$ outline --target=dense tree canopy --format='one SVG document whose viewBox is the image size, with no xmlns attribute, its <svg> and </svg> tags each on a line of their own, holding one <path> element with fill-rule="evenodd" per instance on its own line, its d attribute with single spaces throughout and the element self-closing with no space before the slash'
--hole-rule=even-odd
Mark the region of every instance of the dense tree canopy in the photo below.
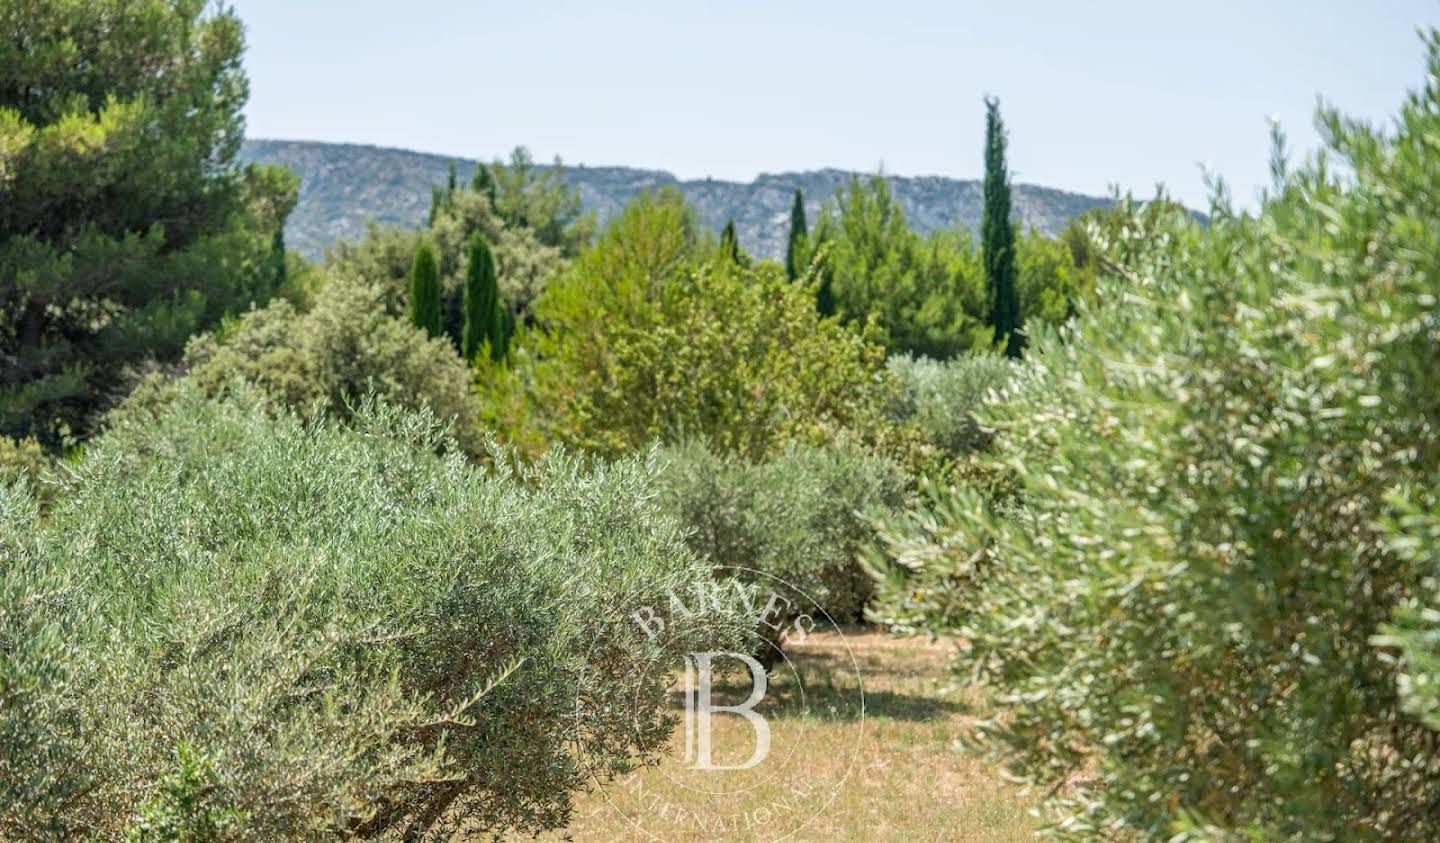
<svg viewBox="0 0 1440 843">
<path fill-rule="evenodd" d="M 541 243 L 558 249 L 567 257 L 574 257 L 587 245 L 594 233 L 595 223 L 593 215 L 584 212 L 579 192 L 567 182 L 565 167 L 558 158 L 546 169 L 537 168 L 528 150 L 524 146 L 515 148 L 507 162 L 496 162 L 482 171 L 488 174 L 488 180 L 481 188 L 502 220 L 511 228 L 530 228 Z"/>
<path fill-rule="evenodd" d="M 396 315 L 407 313 L 412 261 L 421 241 L 427 238 L 434 245 L 440 274 L 441 324 L 458 350 L 463 346 L 464 300 L 472 237 L 479 234 L 489 244 L 503 303 L 515 323 L 531 319 L 533 303 L 549 279 L 557 275 L 592 237 L 593 217 L 580 211 L 578 194 L 568 186 L 559 167 L 542 170 L 533 166 L 526 151 L 519 149 L 508 164 L 497 163 L 480 169 L 469 187 L 439 188 L 435 213 L 426 232 L 372 225 L 367 238 L 358 243 L 343 243 L 328 257 L 327 268 L 333 276 L 371 283 L 387 291 L 387 308 Z"/>
<path fill-rule="evenodd" d="M 537 328 L 523 338 L 514 381 L 499 381 L 524 392 L 529 419 L 504 422 L 500 426 L 523 439 L 527 429 L 548 438 L 611 456 L 647 446 L 652 440 L 704 439 L 721 451 L 758 457 L 791 440 L 824 441 L 855 425 L 864 427 L 880 417 L 884 398 L 882 350 L 868 343 L 856 329 L 815 317 L 813 280 L 788 283 L 781 268 L 770 263 L 749 267 L 716 258 L 719 248 L 701 235 L 696 215 L 676 190 L 640 197 L 609 225 L 599 242 L 548 288 L 536 305 Z M 486 393 L 491 407 L 514 409 L 504 396 Z"/>
<path fill-rule="evenodd" d="M 38 436 L 54 446 L 91 430 L 97 413 L 114 400 L 132 366 L 177 356 L 189 335 L 274 294 L 276 282 L 275 237 L 295 200 L 297 185 L 287 173 L 236 165 L 248 85 L 240 64 L 243 42 L 241 23 L 231 14 L 198 0 L 63 2 L 59 0 L 23 0 L 0 5 L 0 433 Z"/>
<path fill-rule="evenodd" d="M 887 182 L 879 176 L 866 180 L 856 179 L 825 209 L 807 242 L 807 261 L 816 253 L 823 255 L 820 271 L 823 292 L 833 300 L 835 311 L 846 322 L 862 324 L 873 318 L 887 349 L 945 358 L 972 347 L 983 328 L 983 275 L 967 236 L 953 231 L 924 236 L 912 231 Z"/>
<path fill-rule="evenodd" d="M 383 306 L 384 291 L 370 284 L 337 279 L 324 286 L 309 309 L 302 311 L 283 298 L 234 320 L 221 334 L 204 334 L 190 341 L 183 358 L 186 373 L 179 380 L 200 385 L 210 395 L 224 394 L 237 380 L 253 385 L 280 406 L 307 417 L 318 410 L 342 421 L 369 396 L 377 395 L 410 410 L 425 409 L 451 427 L 451 437 L 472 454 L 481 451 L 481 434 L 474 426 L 480 410 L 471 386 L 470 371 L 446 337 L 431 337 L 405 319 L 389 315 Z M 157 376 L 148 379 L 113 415 L 127 415 L 167 401 L 174 395 L 174 382 Z"/>
</svg>

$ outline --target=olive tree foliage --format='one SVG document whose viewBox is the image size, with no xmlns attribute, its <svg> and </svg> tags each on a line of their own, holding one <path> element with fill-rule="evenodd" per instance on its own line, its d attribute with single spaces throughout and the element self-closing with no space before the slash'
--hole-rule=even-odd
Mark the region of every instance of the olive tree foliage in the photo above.
<svg viewBox="0 0 1440 843">
<path fill-rule="evenodd" d="M 764 588 L 765 577 L 774 577 L 808 596 L 837 623 L 858 621 L 875 588 L 859 563 L 863 547 L 875 539 L 870 518 L 898 510 L 905 502 L 909 479 L 898 464 L 851 447 L 790 444 L 758 463 L 714 451 L 699 441 L 667 446 L 658 455 L 660 504 L 687 528 L 687 542 L 695 552 L 723 569 L 722 575 L 756 579 Z M 781 614 L 769 619 L 769 630 L 783 629 L 791 618 Z M 795 613 L 811 611 L 809 606 L 793 605 L 784 608 Z"/>
<path fill-rule="evenodd" d="M 686 549 L 679 527 L 652 504 L 653 467 L 626 459 L 591 470 L 558 452 L 525 469 L 481 469 L 445 445 L 434 417 L 369 402 L 346 427 L 323 419 L 302 420 L 243 388 L 216 402 L 189 383 L 157 413 L 128 416 L 93 443 L 48 519 L 17 486 L 0 487 L 0 833 L 5 839 L 447 839 L 457 831 L 537 831 L 567 824 L 573 792 L 652 760 L 672 735 L 667 695 L 677 658 L 687 650 L 745 646 L 749 615 L 720 607 L 702 615 L 675 614 L 668 593 L 691 593 L 710 582 L 709 566 Z M 632 616 L 650 608 L 667 624 L 654 638 Z"/>
<path fill-rule="evenodd" d="M 470 371 L 446 337 L 432 338 L 405 318 L 389 315 L 384 308 L 385 293 L 374 286 L 333 279 L 322 288 L 309 311 L 302 311 L 283 298 L 228 324 L 223 331 L 195 337 L 186 349 L 180 381 L 195 385 L 212 395 L 221 395 L 237 380 L 255 386 L 275 403 L 307 417 L 316 412 L 345 420 L 371 393 L 408 410 L 426 409 L 450 427 L 451 435 L 469 454 L 480 454 L 485 447 L 476 423 L 481 411 L 473 391 Z M 122 416 L 138 408 L 143 410 L 173 398 L 178 380 L 155 374 L 115 413 Z"/>
<path fill-rule="evenodd" d="M 1170 218 L 1194 217 L 1191 212 L 1160 188 L 1149 200 L 1137 200 L 1132 193 L 1115 194 L 1112 207 L 1091 209 L 1072 219 L 1058 237 L 1070 250 L 1073 264 L 1082 271 L 1098 272 L 1102 264 L 1126 265 L 1130 257 L 1147 248 L 1149 244 L 1137 238 Z"/>
<path fill-rule="evenodd" d="M 298 181 L 286 171 L 237 164 L 248 86 L 240 63 L 244 45 L 241 23 L 229 10 L 198 0 L 13 0 L 0 6 L 0 435 L 36 437 L 53 449 L 90 434 L 99 416 L 124 394 L 128 369 L 149 360 L 176 359 L 189 336 L 274 295 L 284 279 L 277 235 L 297 197 Z"/>
<path fill-rule="evenodd" d="M 889 384 L 882 370 L 883 352 L 856 329 L 815 316 L 813 278 L 788 283 L 781 268 L 768 264 L 746 267 L 716 258 L 715 243 L 702 238 L 697 218 L 676 190 L 639 197 L 612 222 L 597 244 L 549 286 L 535 307 L 537 326 L 518 338 L 510 373 L 481 377 L 487 410 L 510 415 L 488 420 L 509 438 L 535 448 L 553 440 L 594 453 L 614 455 L 645 448 L 654 440 L 702 439 L 717 450 L 757 458 L 790 441 L 822 442 L 872 428 L 880 419 Z"/>
<path fill-rule="evenodd" d="M 993 684 L 1000 711 L 980 737 L 1022 777 L 1051 787 L 1084 779 L 1087 785 L 1061 793 L 1059 833 L 1089 838 L 1354 840 L 1433 839 L 1440 835 L 1440 735 L 1436 731 L 1440 656 L 1436 481 L 1440 474 L 1440 313 L 1434 281 L 1440 274 L 1440 179 L 1435 138 L 1440 135 L 1440 36 L 1431 33 L 1427 84 L 1410 97 L 1388 133 L 1321 111 L 1328 152 L 1293 169 L 1277 155 L 1275 189 L 1256 216 L 1237 215 L 1219 200 L 1207 230 L 1176 213 L 1132 213 L 1121 240 L 1101 245 L 1100 306 L 1082 302 L 1073 329 L 1038 332 L 1030 357 L 980 419 L 998 433 L 991 462 L 1017 478 L 1020 506 L 1003 508 L 967 487 L 936 491 L 930 506 L 883 526 L 891 561 L 880 615 L 963 639 L 963 668 Z"/>
<path fill-rule="evenodd" d="M 1408 489 L 1394 499 L 1395 512 L 1384 524 L 1391 551 L 1415 566 L 1423 578 L 1419 588 L 1397 608 L 1393 619 L 1373 641 L 1398 656 L 1400 667 L 1398 687 L 1402 709 L 1434 730 L 1440 731 L 1440 503 L 1435 490 L 1440 487 L 1440 477 L 1432 476 L 1425 486 Z"/>
<path fill-rule="evenodd" d="M 1002 356 L 985 353 L 975 353 L 944 361 L 900 355 L 889 357 L 887 368 L 897 387 L 886 412 L 896 423 L 913 425 L 922 433 L 927 441 L 949 455 L 960 456 L 980 451 L 990 443 L 990 434 L 975 420 L 975 414 L 990 393 L 1003 387 L 1009 377 L 1013 364 Z"/>
</svg>

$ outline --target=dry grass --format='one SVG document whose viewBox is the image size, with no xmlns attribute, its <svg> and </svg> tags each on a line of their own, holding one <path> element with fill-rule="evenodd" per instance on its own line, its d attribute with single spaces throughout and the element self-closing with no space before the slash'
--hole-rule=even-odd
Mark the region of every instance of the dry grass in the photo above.
<svg viewBox="0 0 1440 843">
<path fill-rule="evenodd" d="M 956 751 L 953 745 L 980 713 L 976 696 L 956 687 L 947 669 L 949 645 L 913 639 L 899 640 L 871 631 L 818 635 L 787 647 L 794 669 L 780 668 L 759 710 L 772 732 L 772 753 L 755 769 L 737 772 L 697 771 L 685 765 L 683 727 L 677 728 L 672 755 L 659 765 L 580 798 L 571 829 L 545 839 L 588 842 L 648 840 L 677 841 L 1003 841 L 1028 839 L 1037 825 L 1027 813 L 1027 799 L 986 763 Z M 755 745 L 754 731 L 736 715 L 717 715 L 714 725 L 715 757 L 718 763 L 742 763 Z M 717 702 L 740 702 L 751 690 L 747 676 L 729 686 L 717 686 Z M 856 667 L 864 690 L 863 718 L 857 690 Z"/>
</svg>

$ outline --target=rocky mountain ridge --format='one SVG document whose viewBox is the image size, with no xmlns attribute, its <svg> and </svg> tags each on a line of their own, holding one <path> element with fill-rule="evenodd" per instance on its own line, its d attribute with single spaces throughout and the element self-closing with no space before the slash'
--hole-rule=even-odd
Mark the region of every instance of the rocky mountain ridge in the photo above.
<svg viewBox="0 0 1440 843">
<path fill-rule="evenodd" d="M 452 160 L 460 177 L 468 183 L 477 161 L 398 149 L 338 143 L 255 139 L 245 142 L 242 160 L 289 166 L 303 177 L 300 200 L 287 229 L 288 245 L 314 258 L 339 241 L 361 239 L 369 221 L 410 227 L 421 224 L 428 214 L 432 185 L 444 183 Z M 578 187 L 584 206 L 604 220 L 640 192 L 668 185 L 679 188 L 715 232 L 733 218 L 742 245 L 753 254 L 775 258 L 783 254 L 788 232 L 788 217 L 794 188 L 802 189 L 812 225 L 820 210 L 857 173 L 835 169 L 761 175 L 749 183 L 712 179 L 681 180 L 668 172 L 625 167 L 565 166 L 569 181 Z M 958 224 L 978 229 L 982 211 L 982 182 L 931 176 L 887 176 L 911 225 L 924 232 Z M 1017 183 L 1012 194 L 1016 217 L 1021 224 L 1054 235 L 1071 219 L 1089 209 L 1113 205 L 1112 199 Z"/>
</svg>

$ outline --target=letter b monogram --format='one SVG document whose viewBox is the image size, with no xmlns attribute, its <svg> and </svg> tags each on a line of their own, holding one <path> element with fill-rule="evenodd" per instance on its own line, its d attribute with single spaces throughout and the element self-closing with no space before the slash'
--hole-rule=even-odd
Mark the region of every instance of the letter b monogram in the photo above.
<svg viewBox="0 0 1440 843">
<path fill-rule="evenodd" d="M 768 685 L 768 677 L 762 665 L 748 654 L 729 652 L 703 652 L 686 655 L 685 719 L 686 735 L 685 759 L 694 769 L 713 770 L 741 770 L 753 768 L 764 760 L 770 750 L 770 733 L 767 720 L 753 709 L 764 698 Z M 713 764 L 711 739 L 712 715 L 716 713 L 730 713 L 738 715 L 747 720 L 755 734 L 755 748 L 748 760 L 740 765 Z M 712 698 L 712 665 L 717 657 L 730 657 L 744 663 L 752 678 L 752 691 L 742 704 L 731 706 L 714 704 Z"/>
</svg>

